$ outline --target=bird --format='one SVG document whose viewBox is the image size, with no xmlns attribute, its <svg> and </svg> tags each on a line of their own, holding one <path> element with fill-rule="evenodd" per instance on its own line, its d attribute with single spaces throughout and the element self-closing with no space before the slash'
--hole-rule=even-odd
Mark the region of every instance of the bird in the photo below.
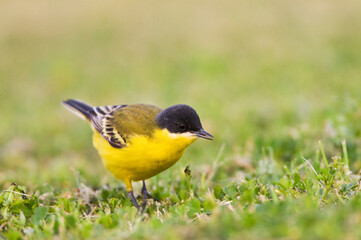
<svg viewBox="0 0 361 240">
<path fill-rule="evenodd" d="M 98 152 L 106 168 L 119 180 L 123 181 L 126 187 L 127 192 L 133 205 L 139 210 L 140 206 L 134 196 L 132 182 L 142 181 L 143 185 L 141 190 L 141 194 L 143 198 L 142 209 L 144 210 L 148 198 L 159 201 L 150 194 L 144 181 L 164 171 L 176 163 L 183 155 L 187 147 L 199 138 L 213 140 L 214 137 L 203 129 L 200 119 L 196 111 L 188 105 L 182 104 L 174 105 L 164 109 L 148 104 L 130 104 L 98 106 L 94 107 L 80 100 L 69 99 L 61 102 L 66 108 L 88 122 L 93 130 L 93 145 Z"/>
</svg>

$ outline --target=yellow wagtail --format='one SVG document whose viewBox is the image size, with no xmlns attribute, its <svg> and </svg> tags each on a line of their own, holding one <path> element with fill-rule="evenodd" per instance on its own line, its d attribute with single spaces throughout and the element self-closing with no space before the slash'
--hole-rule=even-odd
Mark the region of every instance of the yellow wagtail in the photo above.
<svg viewBox="0 0 361 240">
<path fill-rule="evenodd" d="M 122 105 L 111 105 L 107 106 L 93 107 L 81 101 L 71 99 L 62 102 L 65 106 L 74 113 L 89 122 L 93 130 L 93 144 L 100 155 L 106 168 L 118 179 L 124 181 L 130 198 L 135 207 L 140 208 L 133 194 L 132 181 L 143 181 L 143 186 L 141 191 L 143 198 L 143 210 L 145 206 L 147 198 L 153 198 L 146 189 L 145 180 L 167 169 L 178 161 L 182 156 L 186 148 L 198 138 L 213 139 L 212 135 L 203 130 L 199 117 L 195 110 L 191 107 L 187 105 L 175 105 L 163 110 L 155 106 L 146 104 Z"/>
</svg>

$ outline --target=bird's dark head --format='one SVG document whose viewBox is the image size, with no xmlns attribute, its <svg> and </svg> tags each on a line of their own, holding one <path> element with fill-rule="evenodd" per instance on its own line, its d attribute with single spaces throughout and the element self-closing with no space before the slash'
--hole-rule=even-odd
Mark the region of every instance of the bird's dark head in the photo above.
<svg viewBox="0 0 361 240">
<path fill-rule="evenodd" d="M 157 115 L 156 120 L 157 125 L 162 128 L 165 128 L 171 133 L 179 134 L 184 133 L 189 133 L 194 136 L 203 138 L 211 140 L 214 139 L 212 135 L 203 130 L 201 122 L 199 117 L 196 111 L 191 107 L 187 105 L 178 104 L 180 105 L 175 105 L 165 109 Z"/>
</svg>

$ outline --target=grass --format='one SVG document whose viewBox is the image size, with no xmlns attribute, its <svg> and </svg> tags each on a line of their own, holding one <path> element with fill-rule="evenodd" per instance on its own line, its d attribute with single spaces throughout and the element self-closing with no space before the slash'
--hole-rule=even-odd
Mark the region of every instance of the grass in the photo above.
<svg viewBox="0 0 361 240">
<path fill-rule="evenodd" d="M 360 116 L 361 34 L 360 3 L 353 1 L 236 2 L 211 0 L 204 4 L 187 1 L 143 3 L 108 1 L 84 5 L 57 1 L 50 3 L 40 0 L 35 3 L 0 2 L 0 239 L 80 239 L 128 238 L 143 239 L 280 239 L 360 239 L 361 222 L 360 171 L 361 167 Z M 198 141 L 190 147 L 179 163 L 147 182 L 150 192 L 163 201 L 159 204 L 149 200 L 146 212 L 140 215 L 131 204 L 123 185 L 105 170 L 91 143 L 91 132 L 86 124 L 61 107 L 60 101 L 67 98 L 80 98 L 95 105 L 143 102 L 165 107 L 178 103 L 188 103 L 198 111 L 205 129 L 217 137 L 213 142 Z M 141 185 L 136 184 L 135 192 L 139 193 Z"/>
<path fill-rule="evenodd" d="M 301 164 L 280 165 L 271 155 L 266 155 L 258 164 L 254 173 L 235 179 L 224 184 L 215 184 L 213 179 L 218 171 L 226 171 L 225 162 L 220 162 L 218 167 L 216 163 L 209 175 L 192 176 L 188 167 L 183 174 L 180 170 L 175 180 L 157 182 L 152 188 L 155 196 L 162 199 L 161 203 L 149 202 L 145 213 L 141 214 L 131 205 L 125 190 L 107 186 L 92 186 L 77 174 L 77 187 L 67 190 L 54 188 L 47 184 L 37 188 L 35 192 L 27 191 L 25 187 L 13 184 L 0 194 L 1 214 L 1 225 L 4 236 L 10 239 L 16 239 L 24 237 L 48 239 L 57 236 L 61 238 L 130 238 L 147 239 L 170 238 L 174 239 L 193 238 L 236 238 L 256 239 L 262 238 L 321 239 L 334 239 L 346 237 L 350 239 L 360 238 L 360 212 L 361 204 L 359 175 L 352 174 L 347 164 L 347 151 L 339 156 L 335 156 L 332 160 L 319 157 L 312 161 L 300 156 Z"/>
</svg>

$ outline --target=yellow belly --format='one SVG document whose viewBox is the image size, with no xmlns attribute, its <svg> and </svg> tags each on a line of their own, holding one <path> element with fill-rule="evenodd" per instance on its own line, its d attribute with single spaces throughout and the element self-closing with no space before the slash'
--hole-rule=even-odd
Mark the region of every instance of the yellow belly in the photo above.
<svg viewBox="0 0 361 240">
<path fill-rule="evenodd" d="M 104 164 L 109 171 L 113 173 L 115 177 L 124 181 L 127 187 L 128 191 L 131 190 L 131 182 L 136 181 L 145 180 L 167 169 L 178 161 L 182 156 L 186 148 L 196 140 L 194 136 L 182 134 L 171 134 L 168 130 L 156 130 L 152 137 L 138 135 L 131 138 L 126 147 L 122 148 L 113 148 L 96 130 L 93 136 L 93 144 L 98 151 L 102 159 Z"/>
</svg>

